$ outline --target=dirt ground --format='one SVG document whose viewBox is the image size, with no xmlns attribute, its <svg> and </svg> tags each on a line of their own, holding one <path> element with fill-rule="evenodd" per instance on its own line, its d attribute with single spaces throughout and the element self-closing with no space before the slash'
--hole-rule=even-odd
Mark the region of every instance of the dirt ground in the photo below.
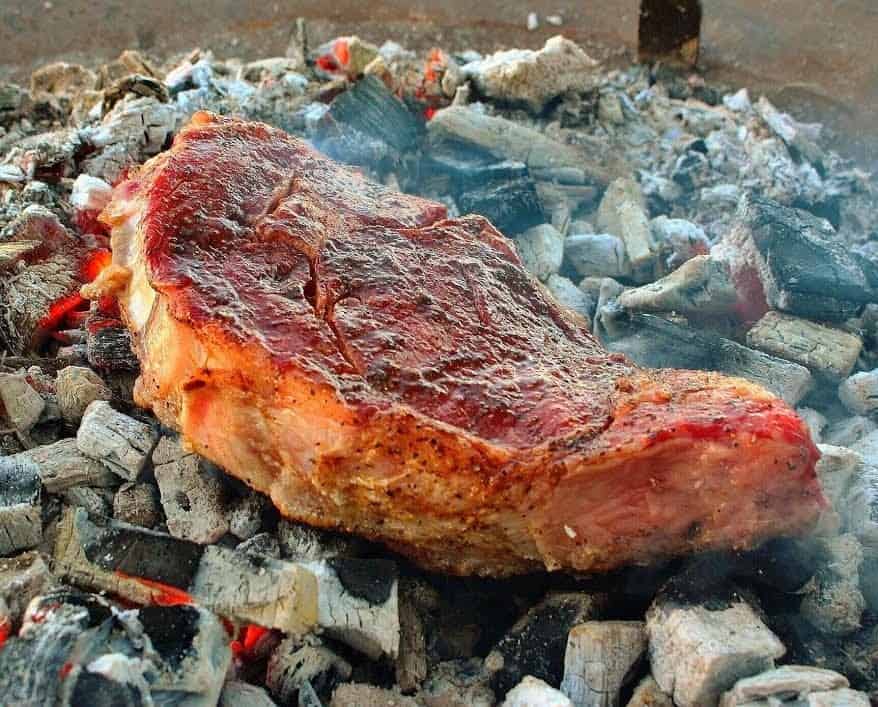
<svg viewBox="0 0 878 707">
<path fill-rule="evenodd" d="M 294 2 L 242 2 L 238 0 L 151 0 L 142 4 L 112 0 L 4 0 L 0 5 L 0 76 L 22 79 L 37 65 L 61 58 L 93 64 L 113 57 L 126 48 L 136 48 L 162 57 L 198 46 L 212 49 L 219 56 L 264 57 L 283 53 L 296 17 L 306 18 L 312 43 L 338 35 L 356 33 L 377 43 L 390 38 L 412 48 L 491 49 L 514 46 L 536 47 L 558 31 L 582 43 L 593 55 L 606 61 L 626 61 L 634 52 L 637 29 L 638 0 L 479 0 L 446 0 L 441 3 L 393 0 L 298 0 Z M 753 87 L 799 117 L 824 121 L 833 133 L 838 147 L 871 169 L 878 169 L 878 137 L 874 117 L 878 104 L 878 63 L 875 59 L 875 41 L 878 36 L 878 3 L 872 0 L 704 0 L 702 70 L 709 79 Z M 528 12 L 563 17 L 563 25 L 557 28 L 543 21 L 536 31 L 528 32 L 525 25 Z"/>
</svg>

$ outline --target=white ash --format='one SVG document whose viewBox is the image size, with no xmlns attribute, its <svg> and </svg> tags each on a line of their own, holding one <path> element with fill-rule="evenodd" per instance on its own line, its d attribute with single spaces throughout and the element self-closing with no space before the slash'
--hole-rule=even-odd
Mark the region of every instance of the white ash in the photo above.
<svg viewBox="0 0 878 707">
<path fill-rule="evenodd" d="M 281 704 L 291 703 L 305 682 L 309 682 L 321 692 L 331 693 L 335 685 L 348 679 L 352 671 L 351 665 L 314 636 L 307 636 L 303 639 L 288 638 L 279 644 L 269 659 L 266 675 L 266 686 L 274 699 Z"/>
<path fill-rule="evenodd" d="M 163 520 L 163 513 L 160 505 L 158 488 L 153 484 L 147 483 L 126 482 L 118 488 L 113 499 L 113 517 L 119 521 L 147 528 L 153 528 Z"/>
<path fill-rule="evenodd" d="M 564 254 L 564 237 L 550 224 L 540 224 L 518 235 L 515 240 L 518 252 L 525 267 L 528 271 L 540 280 L 545 281 L 552 275 L 557 273 L 561 266 Z"/>
<path fill-rule="evenodd" d="M 14 429 L 27 434 L 39 420 L 45 408 L 45 400 L 30 384 L 25 375 L 20 374 L 0 373 L 0 400 L 2 404 L 5 418 Z"/>
<path fill-rule="evenodd" d="M 678 604 L 672 599 L 660 596 L 647 612 L 647 630 L 649 638 L 649 656 L 653 675 L 663 691 L 673 696 L 674 702 L 681 707 L 706 707 L 717 702 L 722 693 L 732 687 L 736 681 L 774 667 L 774 660 L 786 653 L 783 644 L 765 625 L 750 605 L 742 599 L 732 599 L 723 608 L 711 609 L 697 605 Z"/>
<path fill-rule="evenodd" d="M 90 403 L 96 400 L 110 401 L 112 397 L 112 392 L 99 375 L 89 368 L 78 366 L 68 366 L 57 372 L 56 391 L 61 414 L 66 421 L 72 424 L 78 424 Z"/>
<path fill-rule="evenodd" d="M 22 453 L 22 456 L 35 463 L 44 489 L 50 493 L 57 493 L 76 486 L 109 487 L 118 485 L 122 479 L 102 463 L 87 456 L 80 452 L 75 439 L 66 438 L 52 444 L 39 446 Z"/>
<path fill-rule="evenodd" d="M 96 400 L 88 405 L 77 434 L 77 447 L 84 454 L 105 464 L 115 473 L 127 480 L 135 481 L 148 462 L 150 453 L 158 440 L 158 435 L 154 427 L 116 411 L 106 401 Z"/>
<path fill-rule="evenodd" d="M 204 544 L 214 543 L 229 531 L 229 520 L 226 513 L 226 493 L 221 471 L 207 460 L 195 454 L 184 454 L 178 458 L 163 464 L 156 463 L 154 469 L 155 478 L 161 495 L 161 500 L 169 531 L 173 536 Z M 164 436 L 158 445 L 179 444 Z M 164 451 L 158 449 L 152 460 L 163 459 Z"/>
<path fill-rule="evenodd" d="M 576 707 L 618 707 L 621 688 L 632 678 L 632 672 L 648 646 L 644 622 L 608 621 L 593 621 L 578 625 L 571 630 L 568 639 L 565 656 L 564 678 L 561 684 L 561 691 L 569 697 Z"/>
<path fill-rule="evenodd" d="M 821 692 L 849 687 L 848 680 L 842 675 L 834 671 L 807 666 L 787 665 L 737 682 L 733 689 L 723 694 L 719 707 L 734 707 L 754 703 L 758 704 L 764 701 L 767 706 L 772 698 L 783 701 L 791 699 L 802 700 L 813 692 Z"/>
<path fill-rule="evenodd" d="M 507 694 L 502 707 L 574 707 L 575 703 L 570 700 L 563 692 L 552 687 L 545 682 L 537 678 L 526 676 L 520 683 Z"/>
</svg>

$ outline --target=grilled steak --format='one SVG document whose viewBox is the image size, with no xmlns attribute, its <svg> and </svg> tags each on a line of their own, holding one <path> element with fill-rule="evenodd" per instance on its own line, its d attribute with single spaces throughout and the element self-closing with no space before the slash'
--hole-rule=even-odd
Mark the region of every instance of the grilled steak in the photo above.
<svg viewBox="0 0 878 707">
<path fill-rule="evenodd" d="M 447 219 L 443 206 L 371 183 L 275 128 L 200 113 L 178 135 L 173 146 L 119 186 L 102 219 L 112 227 L 113 267 L 104 272 L 101 288 L 114 288 L 143 367 L 135 398 L 184 435 L 194 449 L 271 498 L 284 515 L 315 525 L 343 529 L 383 542 L 426 567 L 459 574 L 503 575 L 545 567 L 601 570 L 700 549 L 749 546 L 769 536 L 799 532 L 813 522 L 824 502 L 814 471 L 817 452 L 802 422 L 784 403 L 752 383 L 705 372 L 640 370 L 622 356 L 604 352 L 577 316 L 564 310 L 525 271 L 511 243 L 482 217 Z"/>
</svg>

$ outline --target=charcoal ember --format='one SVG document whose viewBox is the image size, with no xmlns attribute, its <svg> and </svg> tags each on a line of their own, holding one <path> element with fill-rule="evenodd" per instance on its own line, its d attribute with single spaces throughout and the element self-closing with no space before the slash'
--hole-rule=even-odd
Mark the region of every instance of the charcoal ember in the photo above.
<svg viewBox="0 0 878 707">
<path fill-rule="evenodd" d="M 83 131 L 84 138 L 96 151 L 83 160 L 80 166 L 85 173 L 112 183 L 117 182 L 126 169 L 142 162 L 146 157 L 159 153 L 174 130 L 176 119 L 175 108 L 152 97 L 132 97 L 128 96 L 119 101 L 103 118 L 100 125 Z"/>
<path fill-rule="evenodd" d="M 67 314 L 81 303 L 78 292 L 84 281 L 82 270 L 85 263 L 84 244 L 62 225 L 55 214 L 40 205 L 30 205 L 5 228 L 0 236 L 0 337 L 9 351 L 19 355 L 37 350 Z"/>
<path fill-rule="evenodd" d="M 35 204 L 43 206 L 51 206 L 55 205 L 56 199 L 55 193 L 49 185 L 39 180 L 32 180 L 25 185 L 20 194 L 20 197 L 23 204 Z"/>
<path fill-rule="evenodd" d="M 608 234 L 579 233 L 575 232 L 565 238 L 564 247 L 564 254 L 570 264 L 577 273 L 584 277 L 598 277 L 627 278 L 632 275 L 632 268 L 623 241 L 615 235 Z"/>
<path fill-rule="evenodd" d="M 654 268 L 657 250 L 648 219 L 644 197 L 637 183 L 633 179 L 620 178 L 613 181 L 608 187 L 600 203 L 597 214 L 597 226 L 601 231 L 618 236 L 623 242 L 636 278 L 648 280 Z"/>
<path fill-rule="evenodd" d="M 188 592 L 198 571 L 203 551 L 201 546 L 176 539 L 168 535 L 102 519 L 92 522 L 83 509 L 66 509 L 60 520 L 54 551 L 55 569 L 59 577 L 81 587 L 97 591 L 105 591 L 137 604 L 167 603 L 172 600 L 190 600 Z"/>
<path fill-rule="evenodd" d="M 400 638 L 398 591 L 398 567 L 392 560 L 345 558 L 338 557 L 327 561 L 301 563 L 317 578 L 318 590 L 317 623 L 326 635 L 349 645 L 372 659 L 377 659 L 383 655 L 394 658 L 398 655 Z"/>
<path fill-rule="evenodd" d="M 365 541 L 355 536 L 317 528 L 286 519 L 281 519 L 277 528 L 277 538 L 284 558 L 300 561 L 309 561 L 326 560 L 337 557 L 356 557 L 362 554 L 366 547 Z"/>
<path fill-rule="evenodd" d="M 21 550 L 26 550 L 36 546 L 42 541 L 42 512 L 40 479 L 37 467 L 32 461 L 18 455 L 9 457 L 0 457 L 0 556 L 6 556 Z"/>
<path fill-rule="evenodd" d="M 652 675 L 647 675 L 636 687 L 626 707 L 673 707 L 674 703 L 671 697 L 660 688 Z"/>
<path fill-rule="evenodd" d="M 517 49 L 498 52 L 485 58 L 465 64 L 461 69 L 463 76 L 471 80 L 481 95 L 502 103 L 524 106 L 536 113 L 540 113 L 549 101 L 568 92 L 588 92 L 597 87 L 597 62 L 586 54 L 578 45 L 570 40 L 558 35 L 547 40 L 543 48 L 537 51 Z"/>
<path fill-rule="evenodd" d="M 241 553 L 248 554 L 261 555 L 275 559 L 281 559 L 281 549 L 277 538 L 273 533 L 264 532 L 255 535 L 237 545 L 236 550 Z"/>
<path fill-rule="evenodd" d="M 29 602 L 40 594 L 48 590 L 54 581 L 46 561 L 39 552 L 29 551 L 13 557 L 0 559 L 0 631 L 0 635 L 8 634 L 20 625 L 24 612 Z"/>
<path fill-rule="evenodd" d="M 226 630 L 219 618 L 204 608 L 187 605 L 172 606 L 148 606 L 137 610 L 137 617 L 154 653 L 150 685 L 151 695 L 157 704 L 217 705 L 232 657 Z"/>
<path fill-rule="evenodd" d="M 18 142 L 10 151 L 4 161 L 16 165 L 22 169 L 29 179 L 38 179 L 48 182 L 56 182 L 63 177 L 69 177 L 76 173 L 76 157 L 82 151 L 84 144 L 82 133 L 76 129 L 66 128 L 27 137 Z"/>
<path fill-rule="evenodd" d="M 384 167 L 389 168 L 400 161 L 405 154 L 411 151 L 420 138 L 422 129 L 414 115 L 385 85 L 381 80 L 373 76 L 366 76 L 335 98 L 321 121 L 314 143 L 330 156 L 345 162 L 359 163 L 355 154 L 345 154 L 344 148 L 363 138 L 376 141 L 386 147 L 387 163 Z M 338 140 L 342 136 L 346 136 L 346 140 Z"/>
<path fill-rule="evenodd" d="M 821 413 L 813 408 L 805 407 L 797 408 L 797 413 L 807 426 L 811 435 L 812 441 L 819 445 L 822 441 L 823 433 L 828 424 L 827 418 Z"/>
<path fill-rule="evenodd" d="M 61 415 L 68 422 L 72 424 L 78 424 L 82 418 L 88 405 L 95 400 L 109 401 L 112 397 L 112 392 L 97 373 L 88 368 L 75 366 L 68 366 L 58 371 L 56 378 L 56 392 Z"/>
<path fill-rule="evenodd" d="M 645 624 L 637 621 L 592 621 L 575 626 L 568 635 L 564 666 L 564 675 L 561 685 L 562 692 L 569 697 L 575 705 L 586 707 L 616 707 L 619 703 L 621 690 L 634 676 L 634 672 L 647 647 Z"/>
<path fill-rule="evenodd" d="M 352 666 L 333 651 L 317 637 L 310 635 L 303 638 L 291 637 L 284 639 L 273 652 L 268 662 L 265 683 L 272 697 L 282 704 L 292 704 L 303 684 L 307 681 L 319 695 L 329 697 L 337 685 L 351 677 Z"/>
<path fill-rule="evenodd" d="M 817 378 L 837 384 L 851 372 L 858 359 L 862 346 L 862 340 L 856 335 L 783 313 L 771 311 L 765 314 L 747 333 L 747 344 L 766 353 L 806 366 Z"/>
<path fill-rule="evenodd" d="M 689 149 L 676 160 L 671 174 L 673 181 L 679 185 L 687 192 L 697 192 L 702 187 L 709 182 L 711 175 L 711 170 L 708 158 L 702 152 Z"/>
<path fill-rule="evenodd" d="M 313 627 L 318 621 L 317 601 L 321 590 L 313 573 L 307 567 L 258 555 L 246 554 L 218 546 L 207 546 L 191 585 L 191 593 L 207 606 L 225 616 L 271 628 L 277 628 L 289 633 L 300 634 Z"/>
<path fill-rule="evenodd" d="M 749 704 L 768 705 L 771 698 L 783 701 L 794 694 L 800 701 L 813 692 L 823 692 L 848 687 L 849 683 L 846 677 L 834 671 L 808 666 L 786 665 L 779 668 L 739 680 L 732 689 L 724 693 L 720 701 L 720 707 L 736 707 Z"/>
<path fill-rule="evenodd" d="M 226 514 L 226 492 L 222 478 L 222 472 L 213 464 L 199 455 L 185 453 L 181 447 L 179 439 L 166 436 L 160 439 L 153 455 L 154 470 L 169 531 L 172 536 L 203 544 L 214 543 L 229 531 L 229 520 Z"/>
<path fill-rule="evenodd" d="M 649 641 L 649 658 L 654 678 L 664 692 L 673 696 L 674 703 L 682 707 L 691 707 L 716 704 L 722 693 L 732 688 L 738 680 L 774 668 L 774 660 L 785 654 L 785 648 L 777 637 L 762 621 L 757 613 L 740 595 L 728 591 L 716 596 L 704 593 L 696 604 L 692 598 L 667 589 L 655 599 L 646 616 L 646 624 Z"/>
<path fill-rule="evenodd" d="M 537 181 L 547 178 L 559 169 L 565 170 L 565 183 L 576 185 L 605 185 L 607 181 L 605 168 L 581 146 L 563 144 L 533 129 L 500 117 L 490 116 L 466 106 L 452 106 L 437 111 L 427 125 L 427 147 L 432 154 L 465 157 L 471 155 L 473 151 L 492 156 L 495 160 L 521 162 L 527 166 L 530 176 Z"/>
<path fill-rule="evenodd" d="M 876 298 L 861 267 L 840 242 L 831 226 L 825 221 L 803 210 L 786 207 L 770 199 L 749 194 L 742 201 L 736 216 L 737 223 L 726 237 L 727 243 L 740 251 L 741 259 L 733 265 L 733 277 L 740 282 L 751 281 L 755 278 L 760 282 L 768 305 L 774 309 L 812 319 L 842 321 L 855 315 L 862 305 Z"/>
<path fill-rule="evenodd" d="M 30 83 L 30 89 L 33 94 L 45 92 L 64 97 L 71 98 L 82 91 L 91 90 L 95 88 L 97 77 L 92 71 L 81 65 L 62 62 L 57 62 L 41 66 L 31 74 Z"/>
<path fill-rule="evenodd" d="M 847 417 L 830 424 L 825 435 L 825 443 L 845 447 L 852 446 L 877 429 L 878 425 L 868 417 L 859 416 Z"/>
<path fill-rule="evenodd" d="M 40 419 L 46 407 L 46 402 L 30 383 L 26 375 L 20 374 L 0 373 L 0 402 L 2 406 L 3 418 L 17 431 L 25 433 L 29 432 Z"/>
<path fill-rule="evenodd" d="M 817 446 L 820 451 L 820 458 L 817 462 L 817 475 L 824 493 L 832 508 L 837 512 L 843 514 L 851 484 L 856 477 L 862 473 L 863 459 L 858 453 L 850 449 L 829 444 L 822 444 Z"/>
<path fill-rule="evenodd" d="M 707 187 L 702 187 L 699 194 L 700 205 L 705 208 L 730 210 L 737 207 L 740 197 L 740 190 L 738 186 L 734 184 L 721 184 L 713 186 Z"/>
<path fill-rule="evenodd" d="M 96 628 L 106 626 L 104 634 L 109 632 L 112 613 L 108 604 L 100 598 L 65 589 L 61 589 L 33 599 L 27 609 L 23 627 L 19 635 L 8 640 L 0 653 L 0 703 L 11 705 L 61 705 L 65 707 L 83 704 L 108 704 L 95 701 L 100 693 L 84 694 L 89 677 L 81 664 L 97 658 L 108 637 L 96 635 Z M 121 697 L 117 704 L 147 704 L 148 692 L 145 688 L 134 693 L 143 699 L 131 703 L 127 689 L 120 694 L 96 675 L 94 679 L 104 696 Z"/>
<path fill-rule="evenodd" d="M 99 492 L 99 491 L 86 486 L 78 486 L 67 489 L 62 495 L 64 500 L 68 506 L 83 508 L 91 518 L 100 518 L 110 516 L 112 508 L 112 500 Z"/>
<path fill-rule="evenodd" d="M 515 239 L 516 248 L 526 269 L 539 280 L 546 281 L 552 274 L 557 274 L 562 265 L 564 253 L 564 238 L 551 224 L 545 223 L 533 227 L 519 234 Z"/>
<path fill-rule="evenodd" d="M 88 362 L 91 366 L 101 371 L 112 372 L 139 371 L 139 362 L 133 351 L 130 332 L 119 319 L 104 317 L 94 313 L 89 315 L 86 325 L 88 333 L 86 347 L 86 354 Z"/>
<path fill-rule="evenodd" d="M 502 707 L 574 707 L 574 703 L 562 692 L 552 687 L 543 681 L 528 675 L 507 694 Z"/>
<path fill-rule="evenodd" d="M 685 0 L 672 3 L 667 3 L 660 0 L 643 0 L 640 4 L 638 30 L 638 60 L 644 63 L 660 62 L 694 67 L 698 58 L 700 47 L 700 35 L 702 16 L 702 3 L 698 0 Z"/>
<path fill-rule="evenodd" d="M 428 672 L 428 661 L 425 623 L 419 600 L 419 592 L 425 584 L 406 577 L 400 579 L 399 592 L 399 620 L 400 630 L 399 653 L 395 666 L 395 675 L 397 684 L 404 693 L 411 693 L 420 688 Z"/>
<path fill-rule="evenodd" d="M 822 125 L 814 124 L 808 125 L 799 123 L 790 116 L 777 110 L 765 96 L 761 96 L 754 106 L 756 112 L 775 134 L 784 141 L 787 147 L 795 158 L 806 160 L 822 168 L 826 155 L 817 143 Z"/>
<path fill-rule="evenodd" d="M 742 554 L 737 559 L 736 575 L 747 579 L 756 584 L 786 593 L 798 593 L 818 570 L 823 559 L 823 555 L 818 545 L 810 538 L 777 538 L 767 542 L 755 550 Z"/>
<path fill-rule="evenodd" d="M 43 488 L 49 493 L 60 493 L 75 486 L 108 487 L 117 486 L 122 479 L 103 464 L 79 452 L 75 439 L 66 438 L 52 444 L 37 447 L 22 453 L 22 457 L 28 459 L 36 465 Z"/>
<path fill-rule="evenodd" d="M 30 97 L 27 92 L 17 85 L 12 83 L 0 83 L 0 124 L 7 125 L 19 118 L 24 110 L 26 110 L 30 103 Z"/>
<path fill-rule="evenodd" d="M 838 389 L 839 399 L 850 412 L 856 415 L 869 415 L 878 410 L 878 368 L 870 371 L 857 373 L 842 381 Z"/>
<path fill-rule="evenodd" d="M 314 66 L 318 74 L 325 77 L 342 74 L 352 78 L 357 76 L 363 72 L 366 66 L 378 56 L 378 48 L 357 36 L 353 35 L 337 37 L 314 48 L 307 52 L 307 62 Z"/>
<path fill-rule="evenodd" d="M 618 301 L 621 306 L 631 310 L 650 312 L 677 312 L 691 316 L 732 314 L 737 302 L 737 294 L 726 265 L 705 255 L 696 255 L 670 274 L 651 283 L 626 291 L 619 296 Z"/>
<path fill-rule="evenodd" d="M 485 670 L 481 659 L 473 658 L 466 660 L 447 661 L 439 664 L 432 669 L 422 689 L 417 695 L 418 699 L 429 707 L 492 707 L 497 704 L 494 693 L 489 684 L 489 676 Z"/>
<path fill-rule="evenodd" d="M 249 492 L 229 505 L 227 514 L 229 531 L 238 538 L 243 540 L 248 539 L 259 533 L 263 523 L 263 517 L 267 507 L 267 501 L 266 497 L 255 492 Z"/>
<path fill-rule="evenodd" d="M 557 274 L 553 274 L 546 280 L 546 286 L 559 303 L 583 317 L 587 327 L 591 328 L 591 319 L 595 308 L 596 302 L 567 278 Z"/>
<path fill-rule="evenodd" d="M 151 453 L 158 440 L 158 434 L 153 426 L 137 420 L 113 409 L 107 401 L 95 400 L 87 407 L 77 434 L 77 447 L 84 454 L 103 463 L 112 471 L 126 480 L 135 481 L 148 462 Z"/>
<path fill-rule="evenodd" d="M 170 99 L 167 87 L 161 81 L 149 76 L 134 73 L 122 78 L 104 90 L 104 110 L 110 110 L 121 100 L 127 96 L 148 97 L 166 104 Z"/>
<path fill-rule="evenodd" d="M 866 608 L 866 601 L 859 587 L 859 572 L 864 559 L 863 548 L 852 533 L 822 540 L 827 560 L 825 564 L 805 589 L 799 612 L 819 631 L 830 636 L 844 636 L 860 629 L 862 615 Z"/>
<path fill-rule="evenodd" d="M 812 377 L 808 369 L 796 363 L 783 360 L 705 331 L 700 331 L 650 314 L 628 313 L 610 306 L 599 307 L 604 345 L 610 350 L 624 353 L 642 366 L 657 368 L 686 368 L 720 372 L 745 378 L 766 387 L 791 405 L 797 404 L 812 387 Z"/>
<path fill-rule="evenodd" d="M 117 59 L 100 66 L 98 70 L 98 80 L 96 88 L 105 89 L 129 74 L 139 74 L 156 77 L 156 70 L 137 50 L 124 50 Z"/>
<path fill-rule="evenodd" d="M 706 255 L 711 247 L 702 227 L 684 219 L 670 218 L 663 215 L 650 220 L 650 228 L 659 252 L 659 274 L 670 273 L 690 259 L 698 255 Z"/>
<path fill-rule="evenodd" d="M 519 162 L 501 162 L 489 165 L 456 170 L 452 177 L 452 192 L 462 214 L 474 213 L 485 216 L 503 233 L 513 236 L 545 221 L 545 215 L 533 181 L 530 177 L 524 164 Z"/>
<path fill-rule="evenodd" d="M 602 610 L 606 602 L 606 596 L 581 593 L 569 593 L 560 592 L 549 594 L 538 604 L 533 607 L 501 638 L 486 659 L 485 668 L 492 673 L 491 684 L 498 696 L 504 695 L 528 675 L 535 677 L 555 685 L 560 684 L 563 676 L 565 649 L 569 632 L 575 626 L 596 617 Z"/>
<path fill-rule="evenodd" d="M 144 483 L 126 482 L 117 489 L 113 499 L 113 517 L 118 521 L 146 528 L 152 528 L 162 522 L 163 516 L 157 487 L 150 483 Z"/>
</svg>

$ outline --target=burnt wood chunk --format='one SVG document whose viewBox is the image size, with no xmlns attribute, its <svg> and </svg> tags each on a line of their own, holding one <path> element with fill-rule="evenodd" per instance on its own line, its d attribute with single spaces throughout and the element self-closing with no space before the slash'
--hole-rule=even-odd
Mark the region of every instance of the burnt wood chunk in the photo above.
<svg viewBox="0 0 878 707">
<path fill-rule="evenodd" d="M 77 447 L 84 454 L 103 463 L 112 471 L 127 480 L 135 481 L 148 462 L 150 453 L 158 440 L 158 435 L 154 427 L 130 417 L 113 409 L 107 401 L 95 400 L 87 408 L 77 434 Z"/>
<path fill-rule="evenodd" d="M 701 331 L 653 315 L 623 312 L 610 303 L 602 311 L 604 342 L 608 349 L 624 353 L 641 365 L 649 367 L 666 367 L 693 368 L 739 376 L 760 384 L 793 405 L 799 402 L 812 387 L 813 380 L 808 368 L 747 347 L 706 331 Z"/>
<path fill-rule="evenodd" d="M 767 304 L 771 308 L 810 319 L 840 321 L 855 315 L 864 304 L 875 300 L 875 294 L 860 264 L 844 246 L 829 223 L 804 210 L 787 207 L 767 198 L 750 194 L 743 199 L 737 214 L 736 223 L 726 237 L 727 242 L 741 251 L 743 257 L 733 276 L 740 280 L 752 279 L 755 274 L 761 282 Z"/>
<path fill-rule="evenodd" d="M 41 484 L 37 467 L 33 462 L 19 455 L 9 457 L 0 457 L 0 555 L 8 555 L 20 550 L 31 549 L 42 541 L 42 509 L 40 495 Z"/>
<path fill-rule="evenodd" d="M 854 334 L 789 315 L 771 311 L 760 320 L 747 332 L 747 343 L 753 347 L 784 359 L 798 363 L 810 369 L 817 377 L 832 383 L 839 383 L 853 370 L 863 345 L 862 339 Z"/>
<path fill-rule="evenodd" d="M 698 58 L 700 46 L 700 32 L 702 16 L 702 8 L 700 0 L 641 0 L 638 30 L 638 58 L 640 62 L 662 61 L 694 66 Z"/>
<path fill-rule="evenodd" d="M 498 696 L 506 693 L 518 684 L 525 676 L 530 675 L 556 685 L 561 683 L 564 670 L 564 655 L 569 633 L 574 626 L 597 617 L 607 601 L 605 596 L 580 593 L 552 593 L 526 613 L 498 643 L 486 659 L 486 668 L 493 673 L 491 683 Z"/>
<path fill-rule="evenodd" d="M 86 345 L 86 356 L 90 365 L 103 371 L 139 371 L 139 364 L 132 350 L 130 333 L 120 322 L 89 329 Z"/>
<path fill-rule="evenodd" d="M 50 493 L 60 493 L 70 488 L 79 486 L 100 487 L 109 487 L 116 486 L 121 482 L 121 478 L 102 463 L 85 455 L 79 450 L 75 438 L 66 438 L 49 445 L 40 446 L 22 453 L 21 456 L 28 459 L 36 464 L 41 481 L 46 491 Z"/>
</svg>

